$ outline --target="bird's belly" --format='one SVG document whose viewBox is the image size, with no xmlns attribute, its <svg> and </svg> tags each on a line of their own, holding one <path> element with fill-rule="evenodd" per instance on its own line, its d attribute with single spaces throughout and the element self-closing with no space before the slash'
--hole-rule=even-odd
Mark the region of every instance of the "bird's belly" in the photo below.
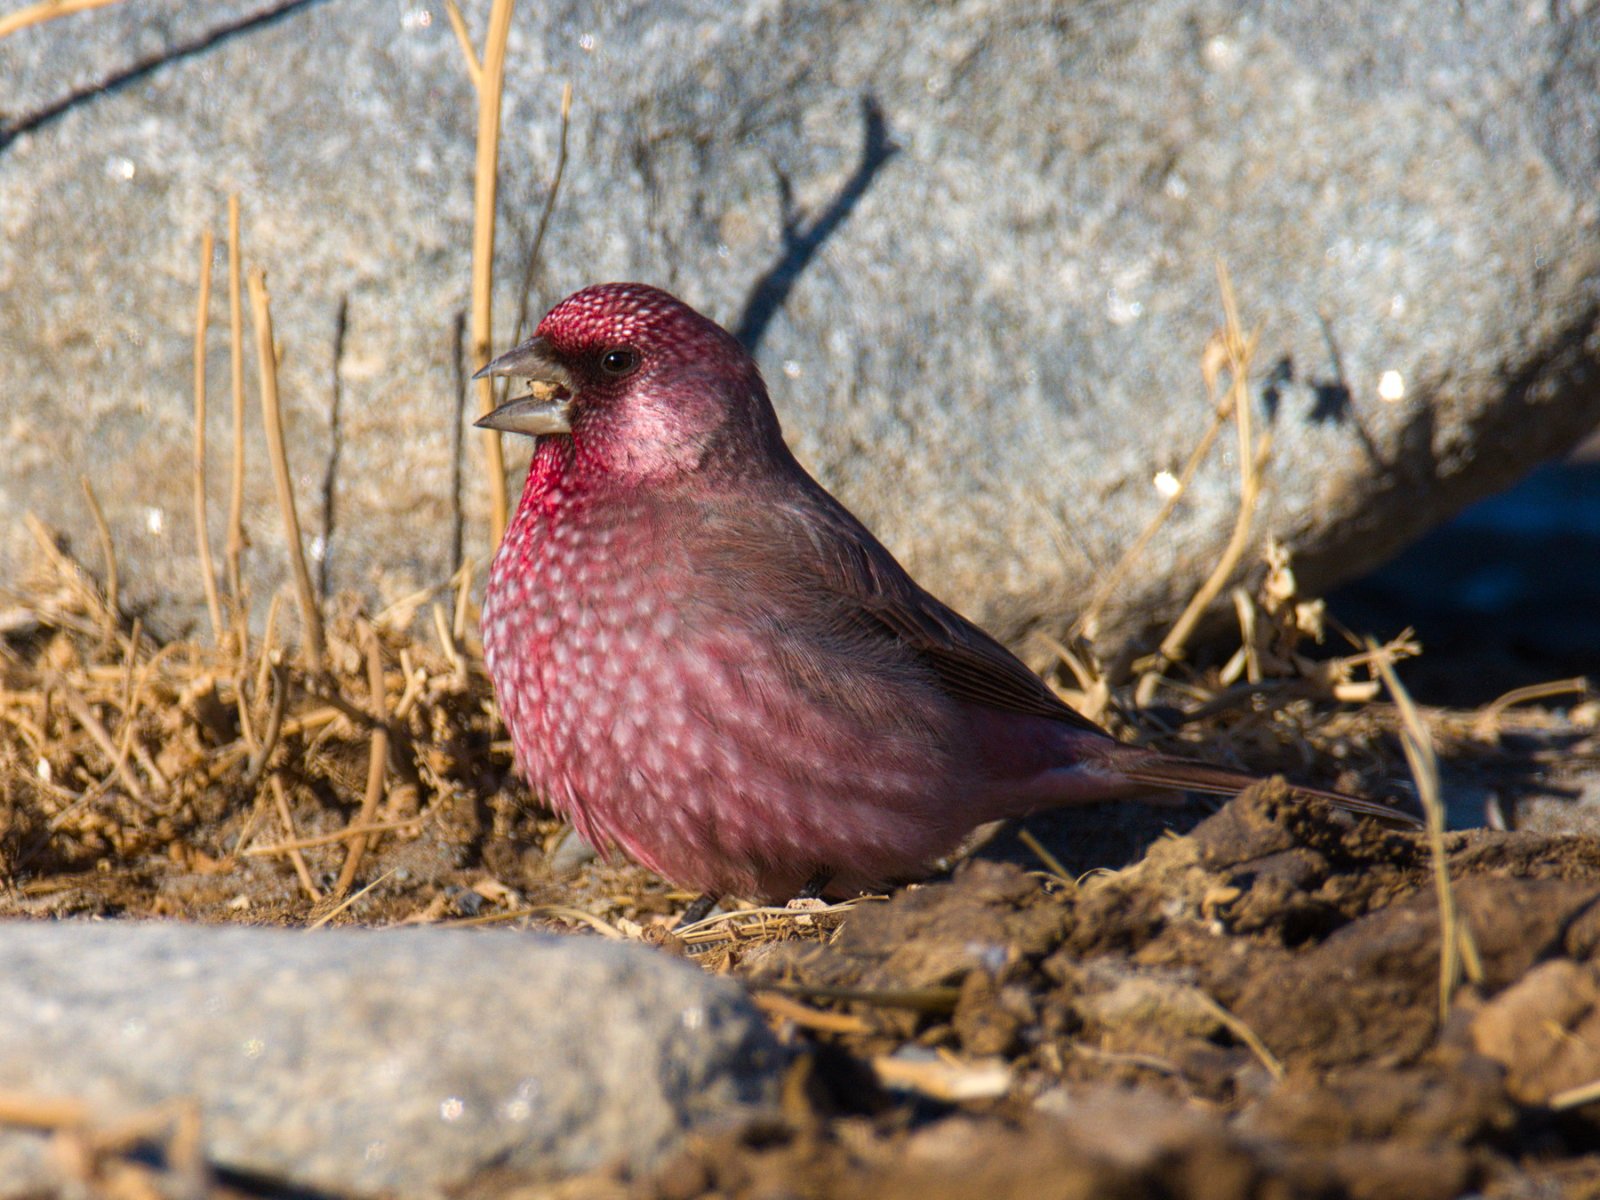
<svg viewBox="0 0 1600 1200">
<path fill-rule="evenodd" d="M 862 710 L 840 711 L 794 683 L 761 631 L 703 618 L 704 605 L 652 575 L 620 572 L 627 579 L 588 578 L 581 612 L 535 587 L 513 604 L 493 587 L 485 615 L 485 648 L 504 716 L 528 783 L 597 847 L 616 846 L 672 881 L 706 891 L 787 898 L 819 872 L 860 883 L 910 874 L 952 846 L 973 823 L 959 795 L 966 782 L 949 744 L 960 732 L 935 726 L 912 731 L 887 708 L 905 698 L 886 694 L 881 723 Z"/>
</svg>

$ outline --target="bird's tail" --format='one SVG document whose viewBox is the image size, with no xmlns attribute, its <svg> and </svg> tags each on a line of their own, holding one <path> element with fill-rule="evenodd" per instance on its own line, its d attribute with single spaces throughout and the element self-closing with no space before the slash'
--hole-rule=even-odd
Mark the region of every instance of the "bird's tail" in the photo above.
<svg viewBox="0 0 1600 1200">
<path fill-rule="evenodd" d="M 1124 752 L 1134 748 L 1120 745 L 1113 766 L 1117 773 L 1132 782 L 1159 788 L 1170 788 L 1216 795 L 1231 796 L 1262 780 L 1258 776 L 1150 751 L 1136 756 Z M 1331 790 L 1306 786 L 1290 782 L 1289 786 L 1294 792 L 1358 815 L 1370 816 L 1394 825 L 1416 827 L 1422 824 L 1415 816 L 1384 803 Z"/>
</svg>

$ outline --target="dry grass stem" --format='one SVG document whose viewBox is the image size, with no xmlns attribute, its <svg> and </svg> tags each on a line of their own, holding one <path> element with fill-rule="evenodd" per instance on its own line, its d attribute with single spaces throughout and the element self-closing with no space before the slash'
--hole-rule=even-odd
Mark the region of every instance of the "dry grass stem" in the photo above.
<svg viewBox="0 0 1600 1200">
<path fill-rule="evenodd" d="M 353 883 L 369 843 L 369 834 L 365 831 L 374 824 L 377 809 L 383 795 L 389 743 L 381 651 L 377 635 L 371 625 L 363 623 L 368 684 L 373 713 L 374 725 L 370 738 L 367 783 L 359 813 L 349 837 L 347 854 L 334 889 L 334 894 L 343 895 Z"/>
<path fill-rule="evenodd" d="M 298 833 L 279 772 L 274 770 L 268 776 L 269 788 L 278 817 L 283 828 L 285 841 L 298 840 Z M 234 692 L 241 734 L 252 755 L 256 755 L 261 745 L 256 736 L 244 689 L 241 682 L 236 682 Z M 311 876 L 308 865 L 298 848 L 289 852 L 291 863 L 302 888 L 313 903 L 320 901 L 322 897 Z"/>
<path fill-rule="evenodd" d="M 105 587 L 104 608 L 109 633 L 119 622 L 120 602 L 119 574 L 114 542 L 111 535 L 110 528 L 92 485 L 87 475 L 79 474 L 79 481 L 94 524 L 101 549 L 105 573 Z"/>
<path fill-rule="evenodd" d="M 1464 975 L 1474 982 L 1482 982 L 1483 971 L 1474 939 L 1459 913 L 1450 879 L 1445 841 L 1445 811 L 1440 788 L 1438 764 L 1431 735 L 1416 706 L 1400 682 L 1391 662 L 1374 641 L 1368 638 L 1368 649 L 1399 714 L 1402 747 L 1424 809 L 1434 871 L 1441 930 L 1441 948 L 1439 1013 L 1441 1026 L 1447 1019 L 1454 992 Z"/>
<path fill-rule="evenodd" d="M 1505 710 L 1517 705 L 1569 695 L 1586 696 L 1591 684 L 1587 677 L 1578 677 L 1551 681 L 1515 688 L 1498 697 L 1483 708 L 1474 723 L 1474 732 L 1482 740 L 1493 740 L 1498 734 L 1498 729 Z"/>
<path fill-rule="evenodd" d="M 325 834 L 298 838 L 292 841 L 251 847 L 243 852 L 244 857 L 270 857 L 284 855 L 296 850 L 314 849 L 343 842 L 348 842 L 357 836 L 370 837 L 386 833 L 414 830 L 431 819 L 431 815 L 420 815 L 404 820 L 372 823 L 364 825 L 353 824 L 343 829 Z"/>
<path fill-rule="evenodd" d="M 53 671 L 46 674 L 47 686 L 59 695 L 68 710 L 79 725 L 93 740 L 111 764 L 111 769 L 136 803 L 148 808 L 149 802 L 146 791 L 127 763 L 125 756 L 119 755 L 117 745 L 93 711 L 87 700 L 64 678 Z"/>
<path fill-rule="evenodd" d="M 1017 838 L 1044 866 L 1050 875 L 1072 887 L 1072 876 L 1054 855 L 1025 827 L 1018 827 L 1016 834 Z"/>
<path fill-rule="evenodd" d="M 1228 406 L 1232 397 L 1231 390 L 1226 401 L 1215 406 L 1207 428 L 1179 474 L 1175 488 L 1135 540 L 1097 587 L 1088 606 L 1072 627 L 1073 632 L 1082 632 L 1093 640 L 1105 607 L 1133 566 L 1142 555 L 1155 535 L 1170 517 L 1184 497 L 1200 465 L 1206 457 L 1229 416 Z"/>
<path fill-rule="evenodd" d="M 1202 989 L 1194 988 L 1194 994 L 1202 1006 L 1214 1016 L 1229 1032 L 1248 1048 L 1275 1081 L 1282 1081 L 1286 1076 L 1286 1071 L 1281 1061 L 1273 1054 L 1250 1026 Z"/>
<path fill-rule="evenodd" d="M 1164 669 L 1181 658 L 1194 629 L 1234 573 L 1245 552 L 1260 491 L 1269 442 L 1265 434 L 1258 444 L 1253 435 L 1247 374 L 1259 339 L 1259 330 L 1245 337 L 1239 322 L 1235 300 L 1226 266 L 1219 261 L 1217 271 L 1225 316 L 1222 347 L 1230 376 L 1231 408 L 1238 434 L 1241 481 L 1240 503 L 1232 534 L 1217 564 L 1162 641 L 1153 664 L 1143 673 L 1136 691 L 1136 703 L 1142 708 L 1152 703 Z M 1208 374 L 1208 386 L 1214 388 L 1213 378 Z"/>
<path fill-rule="evenodd" d="M 769 1015 L 805 1028 L 841 1035 L 861 1035 L 873 1032 L 873 1026 L 863 1018 L 850 1014 L 824 1012 L 777 993 L 756 990 L 751 993 L 751 999 L 756 1006 Z"/>
<path fill-rule="evenodd" d="M 35 1130 L 53 1130 L 81 1125 L 89 1119 L 90 1109 L 87 1102 L 77 1099 L 39 1095 L 9 1090 L 0 1090 L 0 1125 Z"/>
<path fill-rule="evenodd" d="M 1102 721 L 1111 703 L 1112 695 L 1110 682 L 1089 654 L 1081 655 L 1054 637 L 1042 633 L 1038 635 L 1044 643 L 1071 672 L 1077 685 L 1077 693 L 1069 698 L 1071 705 L 1090 720 Z"/>
<path fill-rule="evenodd" d="M 66 16 L 108 6 L 120 0 L 39 0 L 35 4 L 28 5 L 17 11 L 0 17 L 0 40 L 24 28 Z"/>
<path fill-rule="evenodd" d="M 275 809 L 287 839 L 292 842 L 298 839 L 298 832 L 280 774 L 275 771 L 267 778 Z M 316 886 L 303 855 L 298 849 L 292 849 L 289 853 L 290 860 L 302 888 L 312 903 L 319 903 L 324 898 L 321 890 Z"/>
<path fill-rule="evenodd" d="M 975 1062 L 964 1062 L 947 1055 L 925 1060 L 905 1058 L 893 1055 L 879 1055 L 869 1061 L 880 1086 L 913 1092 L 943 1103 L 997 1099 L 1009 1091 L 1013 1082 L 1013 1070 L 1003 1059 L 993 1058 Z"/>
<path fill-rule="evenodd" d="M 323 671 L 326 649 L 322 615 L 305 557 L 286 449 L 282 417 L 277 387 L 276 358 L 268 296 L 262 270 L 250 271 L 248 282 L 256 339 L 263 418 L 279 507 L 285 530 L 285 538 L 302 618 L 304 642 L 302 651 L 308 669 L 315 673 Z"/>
<path fill-rule="evenodd" d="M 469 32 L 456 0 L 445 0 L 446 13 L 462 54 L 469 78 L 475 90 L 482 88 L 482 65 L 472 44 Z"/>
<path fill-rule="evenodd" d="M 228 221 L 229 235 L 228 264 L 230 338 L 230 378 L 232 409 L 232 445 L 229 514 L 225 553 L 227 581 L 236 616 L 243 628 L 244 604 L 241 564 L 244 543 L 243 510 L 245 472 L 245 402 L 239 195 L 235 192 L 228 196 Z"/>
<path fill-rule="evenodd" d="M 242 788 L 245 795 L 253 797 L 277 747 L 283 730 L 283 718 L 286 708 L 289 689 L 286 671 L 279 670 L 276 675 L 266 727 L 259 745 L 250 755 Z M 262 689 L 258 686 L 257 695 Z"/>
<path fill-rule="evenodd" d="M 453 670 L 458 674 L 465 672 L 465 664 L 455 641 L 451 623 L 442 605 L 436 602 L 430 605 L 430 611 L 435 631 L 442 652 L 451 664 Z"/>
<path fill-rule="evenodd" d="M 392 870 L 383 873 L 357 892 L 347 897 L 321 915 L 307 926 L 307 932 L 319 929 L 330 923 L 334 918 L 351 907 L 378 887 L 396 872 Z"/>
<path fill-rule="evenodd" d="M 1586 1084 L 1563 1090 L 1551 1096 L 1545 1105 L 1550 1109 L 1559 1112 L 1595 1103 L 1600 1101 L 1600 1079 Z"/>
<path fill-rule="evenodd" d="M 493 339 L 492 301 L 498 149 L 506 48 L 515 0 L 493 0 L 480 72 L 474 80 L 478 102 L 473 240 L 472 244 L 471 363 L 474 373 L 488 363 Z M 484 442 L 490 490 L 491 548 L 499 546 L 508 519 L 508 498 L 503 451 L 499 432 L 484 430 Z M 488 378 L 478 381 L 479 411 L 485 415 L 494 408 L 494 382 Z"/>
<path fill-rule="evenodd" d="M 206 376 L 206 343 L 212 282 L 213 234 L 207 229 L 202 235 L 199 292 L 197 301 L 194 346 L 194 425 L 192 474 L 195 533 L 203 587 L 215 644 L 220 644 L 225 633 L 209 539 L 206 490 L 206 431 L 207 409 Z"/>
<path fill-rule="evenodd" d="M 277 625 L 282 603 L 282 594 L 275 593 L 270 599 L 261 637 L 252 695 L 259 697 L 266 689 L 269 675 L 278 666 L 279 656 L 275 653 Z M 238 660 L 241 670 L 247 670 L 249 658 L 248 647 L 241 647 L 238 653 Z"/>
</svg>

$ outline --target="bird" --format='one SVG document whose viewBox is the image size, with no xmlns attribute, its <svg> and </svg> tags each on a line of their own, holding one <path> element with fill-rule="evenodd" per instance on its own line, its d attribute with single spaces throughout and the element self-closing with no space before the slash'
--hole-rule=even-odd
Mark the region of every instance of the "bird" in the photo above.
<svg viewBox="0 0 1600 1200">
<path fill-rule="evenodd" d="M 1121 742 L 1071 707 L 998 640 L 921 587 L 863 523 L 806 471 L 789 449 L 756 361 L 730 333 L 670 294 L 640 282 L 589 285 L 553 306 L 528 340 L 490 362 L 475 376 L 529 380 L 529 391 L 490 410 L 476 425 L 536 440 L 522 495 L 491 565 L 480 619 L 485 660 L 521 775 L 595 849 L 622 852 L 666 880 L 704 895 L 782 902 L 800 896 L 844 896 L 923 877 L 977 826 L 1065 805 L 1135 799 L 1174 789 L 1231 796 L 1258 780 L 1251 775 Z M 1413 819 L 1375 801 L 1304 787 L 1298 790 L 1357 813 L 1405 822 Z"/>
</svg>

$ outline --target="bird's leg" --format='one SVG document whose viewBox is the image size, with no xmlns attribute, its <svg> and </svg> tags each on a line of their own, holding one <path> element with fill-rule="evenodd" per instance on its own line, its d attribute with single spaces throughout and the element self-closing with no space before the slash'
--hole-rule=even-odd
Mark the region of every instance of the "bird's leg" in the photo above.
<svg viewBox="0 0 1600 1200">
<path fill-rule="evenodd" d="M 704 893 L 689 904 L 677 922 L 676 928 L 681 929 L 705 919 L 718 904 L 720 896 L 714 893 Z"/>
<path fill-rule="evenodd" d="M 821 900 L 826 888 L 832 880 L 833 874 L 832 870 L 820 869 L 811 876 L 793 899 L 802 900 Z"/>
</svg>

